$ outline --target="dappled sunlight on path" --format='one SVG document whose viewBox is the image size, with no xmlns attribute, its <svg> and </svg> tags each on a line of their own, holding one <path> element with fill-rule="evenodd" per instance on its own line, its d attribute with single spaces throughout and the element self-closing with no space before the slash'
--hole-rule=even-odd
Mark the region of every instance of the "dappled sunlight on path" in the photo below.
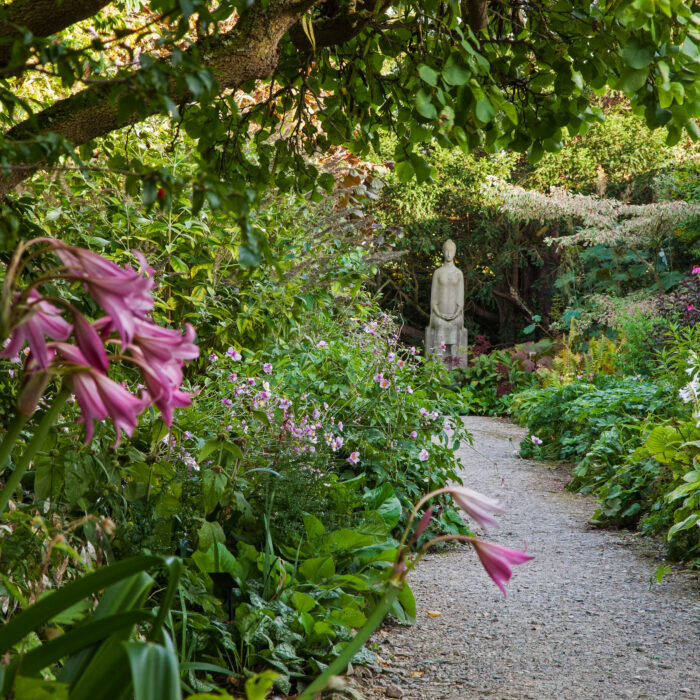
<svg viewBox="0 0 700 700">
<path fill-rule="evenodd" d="M 418 621 L 414 627 L 389 626 L 375 635 L 376 649 L 386 664 L 381 673 L 364 681 L 363 692 L 371 699 L 400 696 L 408 700 L 463 700 L 482 697 L 575 700 L 590 698 L 700 698 L 700 601 L 696 575 L 676 571 L 650 588 L 650 578 L 660 562 L 656 547 L 627 532 L 612 532 L 592 528 L 588 523 L 596 501 L 566 492 L 567 470 L 522 460 L 512 455 L 525 431 L 498 419 L 468 417 L 465 424 L 474 433 L 474 448 L 461 448 L 465 485 L 502 500 L 508 512 L 498 517 L 502 527 L 485 538 L 512 548 L 522 548 L 524 541 L 536 560 L 515 568 L 505 600 L 468 548 L 427 557 L 409 577 L 418 603 Z"/>
</svg>

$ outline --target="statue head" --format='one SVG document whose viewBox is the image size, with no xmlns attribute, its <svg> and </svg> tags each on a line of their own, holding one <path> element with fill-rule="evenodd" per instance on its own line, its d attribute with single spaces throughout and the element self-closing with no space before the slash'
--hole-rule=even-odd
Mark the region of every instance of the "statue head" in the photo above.
<svg viewBox="0 0 700 700">
<path fill-rule="evenodd" d="M 451 239 L 447 239 L 443 245 L 443 251 L 445 262 L 453 262 L 456 252 L 456 244 Z"/>
</svg>

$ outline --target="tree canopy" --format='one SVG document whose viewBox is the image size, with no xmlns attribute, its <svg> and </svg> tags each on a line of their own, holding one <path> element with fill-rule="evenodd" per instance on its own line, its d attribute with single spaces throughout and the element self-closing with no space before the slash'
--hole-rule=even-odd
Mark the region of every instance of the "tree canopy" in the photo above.
<svg viewBox="0 0 700 700">
<path fill-rule="evenodd" d="M 91 141 L 154 115 L 163 115 L 197 144 L 197 161 L 189 174 L 195 209 L 207 200 L 212 206 L 225 205 L 242 218 L 255 198 L 270 185 L 308 189 L 332 186 L 332 175 L 320 173 L 310 157 L 334 144 L 345 144 L 361 155 L 377 148 L 382 131 L 396 135 L 394 160 L 400 179 L 428 179 L 430 171 L 420 145 L 435 138 L 441 145 L 492 151 L 507 148 L 528 153 L 532 161 L 561 148 L 563 133 L 578 134 L 603 116 L 595 97 L 610 88 L 625 94 L 650 127 L 666 126 L 670 143 L 678 141 L 684 128 L 695 138 L 700 132 L 693 118 L 700 116 L 700 13 L 681 0 L 552 1 L 420 0 L 223 0 L 219 4 L 201 0 L 7 0 L 0 8 L 0 119 L 4 130 L 0 138 L 0 196 L 4 197 L 37 170 L 52 167 L 107 168 L 125 173 L 128 187 L 152 203 L 180 185 L 167 170 L 129 157 L 104 142 L 99 163 Z"/>
</svg>

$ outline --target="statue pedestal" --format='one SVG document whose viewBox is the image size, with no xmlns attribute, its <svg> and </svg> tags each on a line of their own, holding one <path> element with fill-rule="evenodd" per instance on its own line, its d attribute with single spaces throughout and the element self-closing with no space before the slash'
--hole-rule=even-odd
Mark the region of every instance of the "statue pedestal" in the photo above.
<svg viewBox="0 0 700 700">
<path fill-rule="evenodd" d="M 434 329 L 429 326 L 425 328 L 425 351 L 426 355 L 431 354 L 442 358 L 445 363 L 452 369 L 466 367 L 468 358 L 468 331 L 463 327 L 459 332 L 458 344 L 450 346 L 446 346 L 445 350 L 436 342 Z"/>
</svg>

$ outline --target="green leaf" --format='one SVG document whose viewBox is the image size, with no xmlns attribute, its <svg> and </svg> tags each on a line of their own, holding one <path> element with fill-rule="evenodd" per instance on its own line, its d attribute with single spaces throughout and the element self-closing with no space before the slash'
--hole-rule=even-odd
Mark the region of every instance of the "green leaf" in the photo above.
<svg viewBox="0 0 700 700">
<path fill-rule="evenodd" d="M 18 699 L 27 700 L 68 700 L 69 696 L 68 692 L 69 688 L 68 685 L 54 681 L 48 681 L 37 678 L 29 678 L 21 676 L 17 676 L 14 685 L 14 697 Z"/>
<path fill-rule="evenodd" d="M 177 657 L 173 650 L 159 644 L 130 642 L 124 644 L 131 671 L 134 700 L 178 700 L 182 698 Z"/>
<path fill-rule="evenodd" d="M 417 612 L 415 599 L 411 589 L 407 582 L 404 581 L 403 587 L 398 596 L 397 600 L 401 605 L 406 616 L 409 622 L 414 622 L 416 617 L 416 612 Z"/>
<path fill-rule="evenodd" d="M 700 521 L 700 513 L 693 513 L 686 518 L 682 521 L 678 523 L 671 527 L 668 533 L 667 538 L 669 541 L 679 532 L 690 528 Z"/>
<path fill-rule="evenodd" d="M 464 63 L 460 55 L 454 52 L 448 57 L 443 68 L 442 73 L 443 78 L 448 85 L 456 86 L 460 86 L 464 85 L 468 82 L 472 75 L 470 70 Z"/>
<path fill-rule="evenodd" d="M 266 670 L 248 679 L 245 684 L 246 694 L 247 700 L 265 700 L 268 692 L 272 687 L 280 674 L 270 670 Z"/>
<path fill-rule="evenodd" d="M 326 532 L 325 526 L 323 524 L 317 517 L 311 514 L 306 513 L 302 515 L 302 519 L 307 536 L 310 540 L 318 537 Z"/>
<path fill-rule="evenodd" d="M 480 121 L 486 123 L 492 120 L 496 116 L 496 112 L 487 97 L 482 99 L 477 101 L 475 107 L 475 115 Z"/>
<path fill-rule="evenodd" d="M 419 75 L 423 81 L 434 87 L 436 86 L 439 77 L 439 73 L 432 68 L 424 64 L 420 64 L 418 71 Z"/>
<path fill-rule="evenodd" d="M 427 119 L 432 120 L 436 119 L 438 115 L 437 109 L 433 104 L 430 95 L 422 88 L 416 93 L 415 102 L 416 108 L 419 114 Z"/>
<path fill-rule="evenodd" d="M 625 69 L 622 73 L 617 84 L 617 89 L 627 94 L 631 94 L 635 93 L 642 88 L 646 82 L 649 70 L 645 68 L 641 70 Z"/>
<path fill-rule="evenodd" d="M 316 605 L 316 601 L 312 596 L 302 592 L 297 591 L 292 594 L 292 601 L 296 610 L 300 612 L 310 612 Z"/>
<path fill-rule="evenodd" d="M 331 557 L 317 557 L 306 560 L 299 565 L 298 571 L 301 576 L 311 583 L 319 583 L 335 575 L 335 565 Z"/>
<path fill-rule="evenodd" d="M 628 66 L 637 70 L 647 68 L 653 59 L 654 53 L 653 47 L 640 45 L 636 39 L 633 38 L 628 41 L 626 46 L 622 53 L 623 59 Z"/>
<path fill-rule="evenodd" d="M 225 543 L 226 538 L 221 525 L 217 522 L 204 521 L 198 530 L 198 548 L 200 551 L 207 552 L 216 542 L 221 543 Z"/>
</svg>

